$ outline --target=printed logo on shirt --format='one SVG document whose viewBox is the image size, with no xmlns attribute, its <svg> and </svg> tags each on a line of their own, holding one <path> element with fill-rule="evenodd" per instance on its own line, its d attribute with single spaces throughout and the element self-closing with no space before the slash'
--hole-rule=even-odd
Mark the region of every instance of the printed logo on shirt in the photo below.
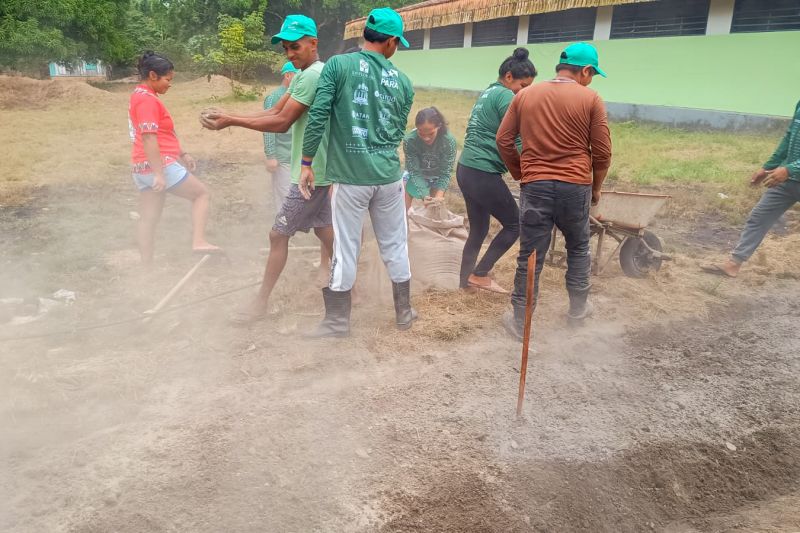
<svg viewBox="0 0 800 533">
<path fill-rule="evenodd" d="M 381 85 L 386 87 L 395 89 L 399 87 L 398 81 L 395 79 L 399 73 L 394 69 L 382 69 Z"/>
<path fill-rule="evenodd" d="M 352 129 L 352 136 L 357 138 L 366 139 L 368 136 L 368 129 L 355 126 L 353 126 Z"/>
<path fill-rule="evenodd" d="M 362 59 L 361 61 L 360 59 L 360 66 L 359 68 L 361 73 L 369 74 L 369 66 L 368 62 Z"/>
<path fill-rule="evenodd" d="M 352 113 L 352 118 L 355 120 L 361 120 L 368 121 L 369 119 L 369 114 L 367 113 L 360 112 L 353 110 Z"/>
<path fill-rule="evenodd" d="M 353 104 L 365 106 L 369 104 L 369 92 L 368 88 L 364 83 L 360 83 L 354 92 Z"/>
<path fill-rule="evenodd" d="M 377 90 L 374 92 L 374 96 L 380 100 L 384 102 L 391 103 L 395 103 L 397 100 L 397 98 L 393 96 L 384 94 Z"/>
<path fill-rule="evenodd" d="M 388 110 L 382 109 L 379 112 L 379 119 L 378 119 L 381 125 L 386 126 L 388 125 L 391 119 L 391 114 Z"/>
</svg>

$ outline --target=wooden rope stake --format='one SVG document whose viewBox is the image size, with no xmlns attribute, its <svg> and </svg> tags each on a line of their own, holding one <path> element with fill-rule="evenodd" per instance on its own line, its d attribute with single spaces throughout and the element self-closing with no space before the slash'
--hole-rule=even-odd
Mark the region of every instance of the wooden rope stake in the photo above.
<svg viewBox="0 0 800 533">
<path fill-rule="evenodd" d="M 520 371 L 520 379 L 516 415 L 518 418 L 521 416 L 525 390 L 530 339 L 531 335 L 533 309 L 535 305 L 534 292 L 534 277 L 536 266 L 537 251 L 533 250 L 528 259 L 527 268 L 526 307 Z"/>
<path fill-rule="evenodd" d="M 144 312 L 145 315 L 152 315 L 159 312 L 175 297 L 191 278 L 199 269 L 199 268 L 211 258 L 211 254 L 205 254 L 161 300 L 151 309 Z M 143 320 L 144 323 L 149 323 L 152 317 L 148 317 Z"/>
</svg>

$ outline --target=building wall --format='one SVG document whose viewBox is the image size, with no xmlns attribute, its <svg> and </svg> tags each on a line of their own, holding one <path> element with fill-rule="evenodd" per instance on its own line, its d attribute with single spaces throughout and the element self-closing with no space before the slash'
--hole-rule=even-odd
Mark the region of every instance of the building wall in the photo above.
<svg viewBox="0 0 800 533">
<path fill-rule="evenodd" d="M 669 106 L 762 115 L 789 116 L 800 98 L 800 69 L 791 50 L 800 50 L 800 31 L 596 41 L 600 57 L 600 64 L 609 76 L 606 80 L 597 76 L 592 86 L 606 101 L 629 104 Z M 395 55 L 391 60 L 410 77 L 415 86 L 465 90 L 481 90 L 497 78 L 497 67 L 513 50 L 513 46 L 492 47 L 407 51 Z M 540 73 L 539 80 L 551 78 L 560 53 L 566 43 L 528 44 L 532 59 Z"/>
</svg>

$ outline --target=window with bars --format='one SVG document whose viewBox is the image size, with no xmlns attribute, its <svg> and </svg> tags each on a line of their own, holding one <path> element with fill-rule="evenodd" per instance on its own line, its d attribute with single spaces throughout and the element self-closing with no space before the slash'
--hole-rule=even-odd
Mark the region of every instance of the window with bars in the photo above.
<svg viewBox="0 0 800 533">
<path fill-rule="evenodd" d="M 660 1 L 614 6 L 611 33 L 611 39 L 656 37 L 667 36 L 696 35 L 705 35 L 709 11 L 709 0 L 660 0 Z"/>
<path fill-rule="evenodd" d="M 735 33 L 754 32 L 762 32 L 800 30 L 800 0 L 736 0 L 731 32 Z"/>
<path fill-rule="evenodd" d="M 596 21 L 596 8 L 585 8 L 581 9 L 572 9 L 564 11 L 531 16 L 527 43 L 565 42 L 572 41 L 584 41 L 593 39 Z"/>
<path fill-rule="evenodd" d="M 477 22 L 473 24 L 472 41 L 472 46 L 487 46 L 516 44 L 519 20 L 518 16 L 503 18 Z"/>
<path fill-rule="evenodd" d="M 464 41 L 464 25 L 450 25 L 431 29 L 430 38 L 430 47 L 433 49 L 448 48 L 463 47 Z"/>
<path fill-rule="evenodd" d="M 424 39 L 424 30 L 414 30 L 410 31 L 404 32 L 403 36 L 405 37 L 409 44 L 409 48 L 406 48 L 401 45 L 398 49 L 399 51 L 406 50 L 419 50 L 423 49 Z M 463 43 L 463 37 L 462 40 Z"/>
</svg>

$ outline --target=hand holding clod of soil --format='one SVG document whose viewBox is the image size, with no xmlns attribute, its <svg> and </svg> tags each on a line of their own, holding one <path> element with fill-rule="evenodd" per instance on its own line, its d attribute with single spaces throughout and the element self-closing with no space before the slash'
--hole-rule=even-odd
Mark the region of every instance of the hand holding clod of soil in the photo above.
<svg viewBox="0 0 800 533">
<path fill-rule="evenodd" d="M 222 129 L 227 126 L 223 124 L 221 119 L 223 118 L 225 114 L 223 110 L 216 108 L 208 108 L 201 111 L 200 116 L 200 123 L 205 129 L 216 130 Z"/>
</svg>

